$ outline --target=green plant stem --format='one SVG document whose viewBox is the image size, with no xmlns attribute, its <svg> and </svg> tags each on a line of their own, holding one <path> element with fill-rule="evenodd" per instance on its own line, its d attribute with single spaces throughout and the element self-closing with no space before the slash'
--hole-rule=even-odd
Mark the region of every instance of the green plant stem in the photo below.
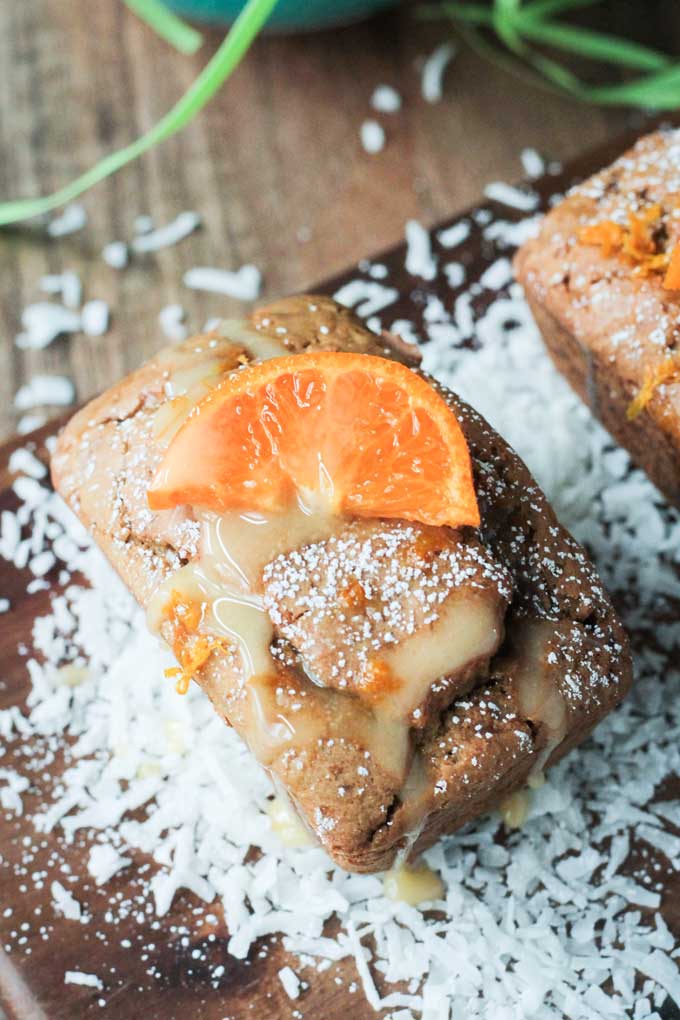
<svg viewBox="0 0 680 1020">
<path fill-rule="evenodd" d="M 201 33 L 186 23 L 164 5 L 163 0 L 124 0 L 125 5 L 158 34 L 162 38 L 180 52 L 191 56 L 201 47 L 203 40 Z"/>
<path fill-rule="evenodd" d="M 548 22 L 535 22 L 524 18 L 521 23 L 521 32 L 524 37 L 551 47 L 571 52 L 586 58 L 624 66 L 632 69 L 652 71 L 668 67 L 670 60 L 666 55 L 629 41 L 604 34 L 567 25 Z"/>
<path fill-rule="evenodd" d="M 561 14 L 566 11 L 580 9 L 595 6 L 603 2 L 601 0 L 529 0 L 529 2 L 523 5 L 521 12 L 523 19 L 529 18 L 536 19 L 544 19 L 555 14 Z"/>
<path fill-rule="evenodd" d="M 146 133 L 126 147 L 108 156 L 74 181 L 52 194 L 41 198 L 13 201 L 0 205 L 0 226 L 47 213 L 73 200 L 90 188 L 180 130 L 199 112 L 218 90 L 239 63 L 276 4 L 277 0 L 248 0 L 220 47 L 188 90 L 170 111 Z"/>
<path fill-rule="evenodd" d="M 677 109 L 680 105 L 680 64 L 667 55 L 626 39 L 554 20 L 555 15 L 597 4 L 599 0 L 496 0 L 488 5 L 445 0 L 436 7 L 432 3 L 423 8 L 424 17 L 431 18 L 438 9 L 440 16 L 448 16 L 464 40 L 480 55 L 514 75 L 538 87 L 564 93 L 579 101 L 608 105 L 627 105 L 664 110 Z M 576 54 L 580 57 L 645 73 L 630 81 L 592 86 L 581 80 L 566 66 L 541 52 L 533 44 Z M 494 45 L 485 37 L 494 34 L 504 47 Z"/>
<path fill-rule="evenodd" d="M 519 0 L 494 0 L 494 27 L 498 35 L 510 50 L 519 55 L 523 53 L 524 45 L 517 29 L 520 9 Z"/>
</svg>

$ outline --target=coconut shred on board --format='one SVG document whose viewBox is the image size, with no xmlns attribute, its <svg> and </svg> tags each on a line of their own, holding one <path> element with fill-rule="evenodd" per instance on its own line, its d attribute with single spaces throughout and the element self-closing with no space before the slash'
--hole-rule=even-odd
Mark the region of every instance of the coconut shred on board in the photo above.
<svg viewBox="0 0 680 1020">
<path fill-rule="evenodd" d="M 428 850 L 426 861 L 442 875 L 446 894 L 429 913 L 386 899 L 380 877 L 342 873 L 317 848 L 285 849 L 273 834 L 266 809 L 272 792 L 267 778 L 195 686 L 181 699 L 162 674 L 171 657 L 146 630 L 142 615 L 81 528 L 25 455 L 13 460 L 20 509 L 0 520 L 0 553 L 11 564 L 29 540 L 32 558 L 50 551 L 63 582 L 47 613 L 36 618 L 27 661 L 32 686 L 25 707 L 0 710 L 0 791 L 5 812 L 19 814 L 53 754 L 66 747 L 66 770 L 55 787 L 40 787 L 40 806 L 31 813 L 36 843 L 48 836 L 54 849 L 47 876 L 36 877 L 29 845 L 15 866 L 16 881 L 42 888 L 50 906 L 103 941 L 120 940 L 119 925 L 154 925 L 152 942 L 191 935 L 222 914 L 229 931 L 227 951 L 240 960 L 264 937 L 280 934 L 290 961 L 277 972 L 293 1016 L 304 1016 L 306 985 L 342 979 L 333 970 L 341 959 L 352 965 L 368 1005 L 401 1020 L 545 1020 L 602 1020 L 655 1018 L 667 996 L 680 1001 L 679 941 L 664 923 L 662 893 L 672 869 L 680 869 L 680 802 L 663 795 L 665 776 L 680 773 L 680 699 L 671 695 L 680 681 L 677 661 L 680 584 L 673 560 L 680 545 L 680 520 L 605 433 L 550 365 L 517 284 L 509 284 L 503 261 L 476 295 L 493 299 L 481 316 L 473 294 L 465 291 L 446 304 L 430 297 L 412 329 L 424 337 L 424 368 L 476 405 L 527 461 L 566 525 L 590 547 L 606 584 L 618 596 L 637 651 L 638 683 L 627 703 L 598 726 L 593 739 L 551 771 L 546 784 L 535 791 L 525 826 L 498 841 L 499 818 L 490 816 Z M 386 316 L 399 295 L 385 282 L 356 278 L 337 294 L 364 314 Z M 126 980 L 99 967 L 94 975 L 77 959 L 64 959 L 65 983 L 89 984 L 103 1004 Z M 208 993 L 229 997 L 228 969 L 195 950 Z M 165 917 L 179 891 L 194 898 L 195 919 L 179 929 Z M 14 956 L 31 951 L 39 926 L 25 934 L 13 919 L 4 946 Z M 120 871 L 134 884 L 134 896 L 119 901 L 110 891 Z M 162 979 L 151 944 L 143 943 L 151 985 Z M 91 844 L 81 872 L 71 856 L 71 841 Z M 473 328 L 482 345 L 475 351 L 452 346 Z M 508 255 L 507 229 L 492 241 L 498 261 Z M 21 755 L 24 746 L 44 755 L 36 764 Z"/>
</svg>

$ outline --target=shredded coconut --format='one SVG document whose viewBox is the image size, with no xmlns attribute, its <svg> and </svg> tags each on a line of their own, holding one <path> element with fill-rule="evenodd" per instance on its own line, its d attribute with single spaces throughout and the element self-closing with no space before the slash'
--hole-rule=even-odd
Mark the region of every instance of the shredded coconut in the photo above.
<svg viewBox="0 0 680 1020">
<path fill-rule="evenodd" d="M 300 980 L 291 967 L 285 966 L 278 972 L 278 976 L 285 991 L 290 999 L 297 999 L 300 994 Z"/>
<path fill-rule="evenodd" d="M 491 182 L 485 187 L 484 192 L 486 197 L 501 204 L 523 211 L 532 211 L 537 207 L 539 199 L 536 194 L 522 190 L 503 182 Z"/>
<path fill-rule="evenodd" d="M 186 338 L 189 333 L 185 324 L 186 313 L 182 306 L 178 304 L 172 304 L 164 307 L 160 312 L 158 318 L 159 324 L 164 335 L 170 340 L 174 342 L 180 342 Z"/>
<path fill-rule="evenodd" d="M 114 241 L 107 244 L 102 250 L 102 258 L 111 268 L 118 269 L 123 269 L 128 265 L 129 259 L 129 253 L 127 245 L 121 241 Z"/>
<path fill-rule="evenodd" d="M 378 112 L 387 113 L 394 113 L 399 111 L 402 104 L 401 96 L 397 90 L 388 85 L 378 85 L 374 91 L 370 101 L 372 108 Z"/>
<path fill-rule="evenodd" d="M 449 227 L 442 230 L 437 233 L 437 239 L 442 246 L 446 248 L 451 248 L 456 247 L 463 243 L 468 237 L 470 233 L 470 224 L 465 220 L 460 220 Z"/>
<path fill-rule="evenodd" d="M 196 213 L 191 211 L 186 211 L 179 214 L 174 220 L 162 227 L 150 230 L 139 235 L 134 238 L 131 245 L 133 251 L 138 254 L 158 251 L 169 246 L 177 244 L 196 230 L 201 224 L 200 216 Z"/>
<path fill-rule="evenodd" d="M 110 315 L 108 304 L 102 300 L 91 300 L 84 305 L 82 309 L 82 328 L 84 333 L 91 337 L 98 337 L 104 335 L 107 331 L 109 327 Z"/>
<path fill-rule="evenodd" d="M 53 881 L 51 887 L 52 900 L 55 910 L 69 920 L 82 921 L 82 912 L 80 904 L 71 893 L 58 881 Z"/>
<path fill-rule="evenodd" d="M 153 218 L 147 214 L 141 214 L 136 216 L 134 222 L 134 231 L 136 235 L 143 235 L 151 232 L 154 228 Z"/>
<path fill-rule="evenodd" d="M 353 309 L 361 316 L 368 317 L 382 310 L 397 300 L 400 293 L 394 288 L 385 286 L 377 282 L 356 279 L 342 286 L 334 295 L 335 300 Z"/>
<path fill-rule="evenodd" d="M 131 858 L 122 856 L 109 844 L 97 844 L 91 848 L 88 861 L 88 871 L 98 885 L 105 884 L 114 875 L 132 863 Z"/>
<path fill-rule="evenodd" d="M 385 142 L 385 132 L 382 126 L 376 121 L 372 119 L 367 119 L 361 124 L 360 135 L 361 143 L 365 151 L 370 154 L 375 154 L 380 152 L 384 148 Z"/>
<path fill-rule="evenodd" d="M 64 983 L 94 988 L 100 990 L 104 987 L 100 978 L 93 974 L 80 971 L 66 971 L 64 977 Z"/>
<path fill-rule="evenodd" d="M 50 302 L 38 302 L 27 306 L 23 311 L 21 320 L 24 331 L 17 336 L 15 341 L 17 346 L 24 349 L 43 349 L 53 342 L 58 336 L 68 333 L 76 332 L 81 329 L 81 318 L 79 314 L 63 306 Z"/>
<path fill-rule="evenodd" d="M 542 176 L 545 172 L 545 162 L 540 154 L 534 148 L 526 148 L 521 151 L 521 160 L 524 171 L 529 177 L 533 179 Z"/>
<path fill-rule="evenodd" d="M 73 403 L 75 396 L 75 388 L 71 380 L 67 377 L 35 374 L 28 383 L 20 387 L 15 396 L 14 405 L 18 410 L 27 410 L 36 406 L 67 406 Z"/>
<path fill-rule="evenodd" d="M 240 269 L 233 271 L 204 267 L 196 267 L 189 270 L 184 274 L 183 281 L 186 286 L 190 288 L 225 295 L 241 301 L 252 301 L 256 299 L 260 292 L 262 278 L 259 270 L 253 265 L 244 265 Z"/>
<path fill-rule="evenodd" d="M 680 999 L 677 938 L 663 920 L 659 880 L 678 870 L 680 802 L 669 799 L 663 781 L 680 770 L 680 702 L 670 695 L 677 684 L 680 519 L 609 437 L 550 364 L 521 293 L 496 267 L 485 286 L 459 294 L 452 310 L 431 296 L 413 307 L 408 328 L 425 335 L 424 368 L 472 402 L 523 456 L 568 526 L 591 549 L 604 580 L 618 600 L 636 647 L 638 682 L 630 698 L 598 727 L 593 739 L 550 771 L 546 784 L 536 790 L 525 827 L 500 837 L 498 817 L 485 818 L 427 851 L 427 863 L 441 874 L 447 893 L 433 914 L 388 901 L 378 876 L 345 874 L 316 847 L 284 849 L 272 831 L 266 810 L 272 790 L 268 779 L 196 687 L 180 700 L 163 675 L 172 658 L 147 631 L 142 613 L 26 454 L 15 455 L 13 488 L 20 508 L 0 515 L 0 553 L 11 571 L 49 552 L 64 580 L 37 616 L 25 658 L 31 686 L 26 705 L 0 709 L 0 805 L 9 814 L 25 810 L 29 760 L 7 767 L 14 748 L 65 752 L 65 770 L 55 787 L 43 786 L 43 767 L 29 774 L 40 805 L 32 816 L 37 833 L 52 833 L 56 869 L 45 885 L 51 909 L 75 923 L 94 925 L 101 940 L 119 937 L 117 926 L 132 907 L 110 895 L 106 880 L 125 866 L 136 875 L 134 910 L 153 919 L 159 940 L 177 937 L 166 914 L 181 890 L 194 906 L 181 936 L 203 932 L 207 916 L 225 917 L 230 954 L 244 960 L 258 940 L 279 933 L 290 959 L 278 975 L 287 994 L 304 991 L 303 980 L 349 959 L 357 969 L 357 983 L 370 1005 L 402 1020 L 458 1020 L 462 1018 L 606 1020 L 621 1016 L 652 1017 L 668 997 Z M 356 278 L 337 293 L 363 315 L 376 314 L 400 296 L 386 283 Z M 86 874 L 78 873 L 70 841 L 91 841 Z M 217 988 L 229 975 L 199 948 L 195 950 Z M 492 266 L 507 256 L 507 229 L 490 239 Z M 64 981 L 103 990 L 103 979 L 76 969 Z M 3 856 L 0 868 L 13 868 L 16 882 L 32 882 L 20 853 L 18 864 Z M 94 882 L 96 911 L 77 889 L 88 874 Z M 18 928 L 4 949 L 19 954 L 29 948 Z M 106 974 L 113 994 L 127 977 Z M 643 844 L 647 856 L 633 858 L 631 847 Z M 474 350 L 460 341 L 473 334 L 479 342 Z M 70 861 L 75 873 L 60 871 Z"/>
<path fill-rule="evenodd" d="M 48 223 L 47 230 L 49 235 L 53 237 L 60 237 L 72 234 L 82 229 L 87 222 L 87 215 L 84 208 L 80 204 L 73 203 L 65 207 L 60 215 L 54 218 Z"/>
<path fill-rule="evenodd" d="M 409 220 L 405 226 L 406 246 L 407 244 L 405 265 L 407 272 L 428 281 L 435 278 L 437 270 L 436 260 L 432 253 L 430 236 L 428 231 L 416 220 Z"/>
<path fill-rule="evenodd" d="M 40 281 L 40 286 L 43 291 L 48 294 L 61 297 L 66 308 L 77 309 L 81 306 L 82 286 L 79 276 L 73 271 L 67 270 L 62 273 L 43 276 Z"/>
<path fill-rule="evenodd" d="M 47 420 L 45 415 L 40 413 L 31 413 L 22 416 L 17 423 L 17 434 L 23 435 L 31 432 L 41 427 Z"/>
<path fill-rule="evenodd" d="M 423 97 L 428 103 L 435 103 L 441 100 L 443 93 L 443 82 L 444 74 L 448 65 L 453 59 L 456 53 L 456 48 L 450 41 L 437 47 L 425 61 L 422 68 L 421 83 L 421 89 Z"/>
<path fill-rule="evenodd" d="M 509 259 L 505 257 L 501 257 L 491 264 L 483 273 L 480 278 L 480 282 L 482 286 L 490 290 L 499 290 L 508 285 L 511 281 L 513 277 L 512 266 Z"/>
</svg>

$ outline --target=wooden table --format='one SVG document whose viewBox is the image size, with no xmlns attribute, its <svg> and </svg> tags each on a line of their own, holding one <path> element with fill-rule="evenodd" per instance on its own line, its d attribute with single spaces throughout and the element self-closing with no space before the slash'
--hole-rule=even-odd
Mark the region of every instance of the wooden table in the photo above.
<svg viewBox="0 0 680 1020">
<path fill-rule="evenodd" d="M 214 103 L 185 131 L 85 196 L 88 227 L 66 239 L 49 240 L 40 224 L 0 233 L 0 438 L 13 432 L 19 416 L 12 405 L 18 386 L 36 372 L 63 373 L 74 379 L 80 401 L 115 380 L 163 341 L 156 317 L 165 304 L 180 301 L 197 330 L 209 315 L 238 313 L 243 306 L 232 300 L 191 292 L 181 284 L 182 272 L 194 264 L 234 268 L 251 261 L 264 272 L 264 296 L 302 289 L 401 238 L 405 221 L 413 216 L 428 224 L 475 200 L 486 181 L 521 177 L 520 150 L 529 145 L 561 161 L 630 125 L 632 113 L 594 110 L 521 84 L 463 51 L 447 71 L 443 101 L 430 106 L 421 97 L 418 61 L 449 35 L 447 24 L 419 23 L 406 7 L 359 26 L 306 36 L 262 38 Z M 32 0 L 0 5 L 0 197 L 12 198 L 49 192 L 147 128 L 172 105 L 219 43 L 221 31 L 208 31 L 204 49 L 193 59 L 176 54 L 115 0 L 87 4 L 84 0 Z M 111 304 L 113 319 L 110 331 L 98 340 L 79 335 L 60 339 L 43 351 L 20 351 L 14 344 L 23 307 L 40 298 L 40 276 L 72 267 L 82 276 L 86 298 L 101 297 Z M 99 256 L 105 242 L 131 237 L 135 216 L 148 212 L 161 225 L 184 209 L 195 209 L 204 219 L 203 229 L 176 247 L 139 259 L 123 273 L 110 268 Z M 378 156 L 364 153 L 359 141 L 359 126 L 370 114 L 369 97 L 379 83 L 393 84 L 405 100 L 400 113 L 379 116 L 387 131 L 387 146 Z M 645 22 L 649 34 L 655 15 L 666 32 L 665 5 L 649 5 Z"/>
<path fill-rule="evenodd" d="M 252 260 L 265 273 L 265 295 L 300 289 L 399 239 L 407 217 L 432 222 L 475 200 L 487 180 L 520 177 L 519 149 L 531 145 L 561 160 L 631 125 L 631 114 L 592 111 L 518 85 L 464 52 L 449 70 L 444 101 L 431 107 L 421 100 L 416 61 L 444 38 L 444 28 L 416 23 L 405 9 L 356 28 L 303 38 L 265 38 L 210 109 L 186 131 L 87 196 L 88 228 L 73 237 L 54 242 L 32 227 L 0 234 L 0 343 L 4 344 L 0 388 L 0 433 L 14 428 L 13 396 L 20 383 L 37 371 L 62 372 L 75 378 L 80 399 L 112 381 L 162 342 L 156 318 L 161 307 L 177 299 L 186 307 L 191 325 L 199 327 L 208 315 L 239 312 L 239 303 L 192 293 L 180 284 L 183 270 L 198 263 L 233 268 Z M 150 125 L 186 87 L 206 56 L 191 59 L 175 56 L 115 0 L 86 5 L 83 0 L 34 0 L 0 6 L 0 195 L 14 197 L 50 190 Z M 87 297 L 105 297 L 115 313 L 111 332 L 97 340 L 79 335 L 58 341 L 44 351 L 20 351 L 14 344 L 22 307 L 38 298 L 41 274 L 73 267 L 83 278 Z M 149 213 L 161 224 L 188 207 L 204 216 L 204 229 L 178 245 L 117 272 L 100 260 L 101 246 L 111 239 L 130 237 L 135 215 Z M 405 98 L 402 112 L 382 119 L 388 131 L 388 147 L 378 156 L 367 156 L 357 138 L 372 89 L 382 81 L 395 85 Z M 232 1007 L 250 1012 L 253 995 L 265 995 L 264 969 L 274 974 L 280 963 L 273 955 L 259 970 L 233 965 L 228 974 Z M 178 986 L 145 1015 L 168 1017 L 167 1000 L 184 1016 L 194 988 L 179 961 L 172 972 Z M 349 1015 L 342 991 L 331 1001 L 322 987 L 305 1007 L 316 1017 L 320 1001 L 328 1015 Z M 43 967 L 64 968 L 49 949 L 31 977 L 50 984 Z M 17 636 L 5 627 L 3 640 L 14 648 Z M 17 676 L 25 683 L 24 665 L 12 659 Z M 674 884 L 667 892 L 666 905 L 675 908 Z M 287 1015 L 290 1004 L 273 981 Z M 212 51 L 220 37 L 214 34 L 204 49 Z M 117 1016 L 130 1016 L 123 1003 Z M 175 910 L 188 907 L 182 897 Z"/>
</svg>

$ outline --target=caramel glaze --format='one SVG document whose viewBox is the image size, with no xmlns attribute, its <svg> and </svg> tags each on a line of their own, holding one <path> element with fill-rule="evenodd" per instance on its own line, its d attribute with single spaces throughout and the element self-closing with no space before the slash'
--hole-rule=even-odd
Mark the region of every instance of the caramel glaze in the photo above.
<svg viewBox="0 0 680 1020">
<path fill-rule="evenodd" d="M 233 323 L 163 352 L 76 414 L 60 437 L 51 463 L 55 486 L 102 547 L 169 644 L 199 621 L 202 663 L 193 673 L 221 716 L 249 742 L 335 861 L 350 870 L 375 871 L 402 860 L 493 807 L 524 783 L 540 757 L 548 765 L 581 740 L 628 689 L 631 670 L 625 635 L 585 553 L 560 527 L 548 503 L 519 459 L 472 409 L 442 389 L 470 444 L 483 526 L 478 533 L 419 528 L 402 522 L 329 520 L 302 505 L 284 522 L 216 518 L 190 507 L 152 513 L 146 492 L 172 434 L 198 399 L 228 371 L 239 371 L 252 360 L 305 349 L 362 350 L 416 364 L 417 352 L 387 336 L 374 337 L 349 313 L 326 298 L 294 298 L 259 311 L 249 323 Z M 427 686 L 427 669 L 416 685 L 402 683 L 404 671 L 426 666 L 434 672 L 452 665 L 461 620 L 479 597 L 474 623 L 487 611 L 486 646 L 463 666 L 435 679 L 422 702 L 405 717 Z M 346 581 L 337 591 L 306 557 L 332 553 L 334 544 L 358 541 L 359 554 L 345 557 Z M 163 608 L 184 605 L 172 584 L 180 582 L 198 603 L 184 606 L 186 628 L 174 628 Z M 285 586 L 274 589 L 298 559 L 300 588 L 287 600 Z M 435 613 L 416 612 L 415 590 L 435 597 Z M 394 569 L 369 570 L 387 545 Z M 417 642 L 420 635 L 428 660 L 422 664 Z M 452 568 L 469 567 L 476 555 L 479 572 Z M 443 667 L 432 652 L 444 646 Z M 371 624 L 359 643 L 356 639 L 363 623 Z M 458 648 L 458 663 L 473 652 Z M 390 576 L 409 582 L 395 589 Z M 360 554 L 365 529 L 368 555 Z M 501 579 L 508 568 L 513 589 Z M 294 608 L 305 597 L 307 612 Z"/>
<path fill-rule="evenodd" d="M 401 789 L 403 843 L 399 858 L 404 861 L 427 820 L 422 807 L 430 784 L 425 761 L 418 755 L 413 733 L 428 721 L 427 704 L 441 708 L 488 676 L 489 664 L 504 639 L 504 615 L 511 594 L 509 579 L 500 567 L 489 570 L 490 581 L 475 586 L 447 576 L 448 592 L 430 615 L 419 619 L 412 632 L 390 637 L 351 669 L 318 672 L 318 655 L 306 654 L 305 641 L 280 611 L 284 598 L 266 600 L 262 574 L 295 550 L 339 548 L 354 523 L 316 511 L 301 504 L 286 514 L 236 513 L 221 515 L 192 510 L 201 530 L 200 554 L 161 584 L 147 609 L 151 627 L 163 632 L 164 609 L 172 592 L 201 608 L 201 630 L 220 642 L 216 656 L 227 657 L 241 680 L 229 699 L 228 716 L 265 768 L 289 753 L 296 755 L 315 744 L 347 742 L 364 750 L 367 761 Z M 306 349 L 374 350 L 375 343 L 349 312 L 328 299 L 302 297 L 277 303 L 255 314 L 251 324 L 226 322 L 217 334 L 202 339 L 191 357 L 165 380 L 165 398 L 156 412 L 152 434 L 163 448 L 200 398 L 226 373 L 258 360 Z M 552 624 L 545 622 L 532 628 L 521 665 L 521 699 L 526 716 L 539 718 L 548 732 L 541 766 L 563 735 L 566 715 L 560 692 L 547 687 L 540 663 Z M 409 525 L 408 552 L 422 559 L 435 531 L 438 545 L 471 548 L 484 560 L 477 539 Z M 329 610 L 354 609 L 357 626 L 364 628 L 368 587 L 350 562 L 350 583 Z M 318 647 L 323 632 L 322 613 L 309 648 Z M 371 595 L 378 614 L 387 592 L 378 590 Z M 348 650 L 362 641 L 349 631 L 345 635 Z M 274 620 L 285 638 L 277 647 Z M 330 644 L 331 655 L 341 656 L 344 650 Z M 291 587 L 294 619 L 296 589 Z"/>
</svg>

